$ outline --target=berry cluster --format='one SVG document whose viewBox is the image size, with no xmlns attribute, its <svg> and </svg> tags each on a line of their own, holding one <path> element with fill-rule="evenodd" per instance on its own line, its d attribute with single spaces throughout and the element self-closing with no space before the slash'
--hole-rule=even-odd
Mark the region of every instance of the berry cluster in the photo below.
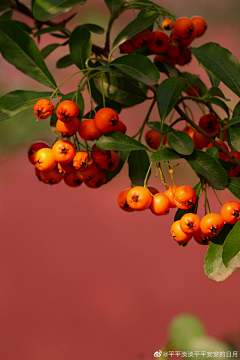
<svg viewBox="0 0 240 360">
<path fill-rule="evenodd" d="M 128 212 L 139 211 L 150 209 L 153 214 L 160 216 L 168 214 L 170 208 L 189 209 L 196 203 L 197 197 L 194 189 L 188 186 L 181 186 L 179 187 L 171 186 L 163 193 L 159 193 L 158 190 L 152 187 L 145 188 L 140 186 L 137 186 L 131 189 L 126 189 L 121 192 L 118 197 L 118 203 L 121 209 Z M 221 211 L 221 215 L 213 213 L 208 213 L 201 219 L 194 213 L 187 213 L 179 220 L 175 221 L 172 225 L 170 235 L 171 233 L 172 238 L 180 244 L 186 244 L 193 236 L 197 243 L 204 245 L 208 245 L 213 237 L 218 235 L 223 228 L 225 223 L 230 224 L 236 224 L 240 218 L 240 203 L 233 201 L 223 204 Z"/>
<path fill-rule="evenodd" d="M 190 62 L 192 57 L 189 47 L 195 38 L 202 36 L 206 30 L 207 26 L 203 18 L 199 16 L 195 16 L 190 19 L 185 17 L 177 19 L 175 23 L 170 19 L 165 19 L 162 23 L 162 29 L 168 31 L 172 31 L 169 37 L 164 31 L 160 30 L 151 32 L 150 30 L 146 29 L 139 33 L 119 46 L 120 53 L 127 54 L 131 54 L 137 49 L 148 48 L 151 53 L 156 54 L 154 62 L 158 60 L 168 62 L 174 65 L 176 64 L 182 66 Z"/>
<path fill-rule="evenodd" d="M 28 157 L 31 163 L 35 165 L 36 174 L 41 181 L 50 184 L 57 184 L 63 180 L 68 186 L 75 187 L 81 185 L 83 181 L 88 187 L 97 188 L 106 183 L 107 175 L 106 171 L 112 171 L 116 169 L 119 163 L 119 158 L 117 153 L 112 150 L 104 150 L 100 149 L 94 144 L 91 149 L 87 146 L 87 150 L 80 150 L 80 146 L 85 146 L 78 141 L 77 132 L 82 140 L 94 140 L 98 138 L 103 134 L 117 131 L 125 134 L 126 130 L 126 126 L 120 121 L 118 115 L 113 109 L 107 108 L 103 108 L 96 112 L 94 119 L 88 119 L 80 122 L 77 116 L 79 115 L 79 109 L 77 105 L 74 101 L 66 100 L 60 103 L 57 107 L 56 112 L 58 119 L 56 125 L 57 130 L 62 137 L 67 137 L 67 140 L 62 139 L 55 142 L 51 148 L 45 142 L 36 142 L 32 144 L 28 152 Z M 40 119 L 45 119 L 54 113 L 54 107 L 50 100 L 41 99 L 34 105 L 34 113 Z M 68 140 L 75 135 L 72 142 Z"/>
</svg>

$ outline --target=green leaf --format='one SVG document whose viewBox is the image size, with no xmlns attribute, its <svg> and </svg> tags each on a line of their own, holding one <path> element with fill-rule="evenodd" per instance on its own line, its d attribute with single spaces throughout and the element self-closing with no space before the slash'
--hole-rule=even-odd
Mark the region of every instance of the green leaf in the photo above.
<svg viewBox="0 0 240 360">
<path fill-rule="evenodd" d="M 217 87 L 213 87 L 209 89 L 205 95 L 205 97 L 214 96 L 219 97 L 225 99 L 225 97 L 222 91 Z"/>
<path fill-rule="evenodd" d="M 215 147 L 210 147 L 210 148 L 206 150 L 206 154 L 207 153 L 211 156 L 216 160 L 218 161 L 218 159 L 219 153 L 217 148 Z"/>
<path fill-rule="evenodd" d="M 173 150 L 169 149 L 164 148 L 166 149 L 163 149 L 154 153 L 151 157 L 151 160 L 154 162 L 170 161 L 173 160 L 180 159 L 183 157 Z"/>
<path fill-rule="evenodd" d="M 129 177 L 131 181 L 132 187 L 139 186 L 143 186 L 144 184 L 144 180 L 146 176 L 148 169 L 150 165 L 149 157 L 146 151 L 144 150 L 134 150 L 130 152 L 128 160 L 129 170 Z M 148 178 L 149 179 L 151 172 L 150 170 Z"/>
<path fill-rule="evenodd" d="M 229 133 L 232 146 L 237 150 L 235 151 L 240 151 L 240 126 L 234 126 L 233 128 L 233 126 L 229 128 Z"/>
<path fill-rule="evenodd" d="M 167 134 L 167 138 L 170 145 L 176 152 L 182 155 L 190 155 L 193 153 L 194 149 L 194 144 L 192 139 L 187 133 L 180 131 L 172 131 Z"/>
<path fill-rule="evenodd" d="M 190 350 L 189 345 L 192 339 L 201 336 L 205 334 L 205 329 L 203 323 L 195 316 L 190 314 L 184 313 L 174 317 L 170 324 L 169 329 L 169 338 L 171 343 L 174 343 L 177 349 L 182 350 Z"/>
<path fill-rule="evenodd" d="M 200 90 L 201 92 L 201 96 L 205 95 L 207 92 L 207 88 L 205 84 L 200 80 L 199 75 L 194 75 L 187 72 L 183 72 L 182 75 L 183 77 L 187 79 L 188 84 L 186 84 L 184 91 L 187 92 L 190 83 L 191 87 L 193 85 L 197 86 Z"/>
<path fill-rule="evenodd" d="M 105 31 L 101 26 L 94 24 L 87 23 L 87 24 L 78 25 L 76 28 L 78 29 L 85 28 L 91 32 L 98 34 L 103 34 Z"/>
<path fill-rule="evenodd" d="M 36 19 L 40 21 L 45 22 L 50 20 L 53 18 L 57 17 L 66 13 L 73 8 L 74 5 L 78 4 L 82 5 L 87 1 L 85 0 L 36 0 L 33 6 L 33 14 Z"/>
<path fill-rule="evenodd" d="M 61 45 L 59 44 L 51 44 L 47 46 L 41 50 L 41 54 L 42 54 L 44 60 L 52 51 L 53 51 L 58 47 Z"/>
<path fill-rule="evenodd" d="M 155 21 L 159 16 L 159 12 L 153 11 L 144 14 L 138 17 L 125 27 L 116 38 L 113 43 L 111 53 L 119 46 L 124 42 L 148 27 L 149 26 L 155 22 Z"/>
<path fill-rule="evenodd" d="M 69 45 L 70 47 L 70 54 L 73 61 L 75 65 L 76 65 L 82 70 L 86 68 L 85 63 L 85 62 L 91 55 L 92 44 L 91 35 L 90 31 L 85 28 L 76 28 L 72 33 L 70 37 Z"/>
<path fill-rule="evenodd" d="M 71 32 L 67 30 L 60 27 L 46 27 L 48 28 L 43 28 L 34 33 L 34 37 L 37 37 L 41 35 L 46 33 L 50 33 L 58 31 L 61 32 L 65 32 L 66 35 L 70 36 Z"/>
<path fill-rule="evenodd" d="M 135 105 L 142 102 L 146 100 L 147 98 L 144 92 L 142 91 L 137 82 L 118 76 L 114 74 L 105 74 L 101 78 L 101 75 L 94 78 L 94 83 L 97 89 L 101 94 L 102 90 L 102 78 L 103 78 L 103 89 L 105 97 L 110 99 L 121 104 L 130 106 Z"/>
<path fill-rule="evenodd" d="M 11 0 L 1 0 L 0 7 L 0 11 L 2 11 L 10 7 L 12 6 L 10 5 L 14 5 L 13 4 Z"/>
<path fill-rule="evenodd" d="M 227 236 L 223 246 L 223 252 L 222 257 L 224 265 L 228 267 L 233 265 L 233 263 L 235 267 L 240 267 L 239 257 L 240 247 L 240 222 L 237 222 Z"/>
<path fill-rule="evenodd" d="M 204 270 L 206 275 L 210 278 L 218 282 L 224 280 L 231 275 L 235 268 L 229 267 L 228 269 L 224 264 L 222 259 L 223 249 L 223 245 L 226 237 L 231 230 L 233 226 L 226 223 L 219 235 L 213 238 L 209 246 L 205 257 L 204 264 Z"/>
<path fill-rule="evenodd" d="M 227 187 L 231 193 L 232 192 L 239 200 L 240 198 L 240 178 L 236 178 L 228 177 L 228 182 Z"/>
<path fill-rule="evenodd" d="M 218 87 L 220 83 L 220 81 L 213 73 L 200 63 L 198 64 L 202 67 L 203 67 L 207 74 L 213 87 Z"/>
<path fill-rule="evenodd" d="M 234 117 L 232 118 L 236 117 L 240 115 L 240 100 L 236 105 L 233 111 L 232 117 Z"/>
<path fill-rule="evenodd" d="M 236 163 L 228 161 L 226 161 L 220 158 L 218 158 L 218 161 L 222 167 L 226 170 L 228 170 L 236 168 L 238 165 Z M 213 147 L 212 147 L 210 148 L 215 148 Z"/>
<path fill-rule="evenodd" d="M 144 145 L 128 136 L 118 132 L 111 132 L 101 136 L 97 141 L 96 145 L 100 148 L 106 150 L 122 151 L 141 150 L 148 150 Z"/>
<path fill-rule="evenodd" d="M 41 83 L 51 88 L 56 88 L 56 84 L 46 65 L 38 48 L 34 40 L 30 36 L 11 20 L 2 20 L 0 23 L 0 50 L 3 56 L 7 61 L 13 65 L 19 70 Z"/>
<path fill-rule="evenodd" d="M 95 102 L 99 105 L 99 109 L 103 107 L 103 99 L 102 95 L 95 86 L 93 79 L 90 80 L 91 92 L 92 96 Z M 107 98 L 105 98 L 105 107 L 108 107 L 114 109 L 119 115 L 120 111 L 121 113 L 122 105 Z M 95 114 L 91 115 L 94 116 L 94 115 Z"/>
<path fill-rule="evenodd" d="M 0 98 L 0 120 L 4 120 L 10 118 L 25 109 L 33 107 L 38 100 L 43 99 L 49 99 L 52 94 L 51 92 L 42 92 L 28 91 L 18 90 L 9 93 Z"/>
<path fill-rule="evenodd" d="M 174 221 L 180 220 L 184 214 L 185 215 L 187 213 L 195 213 L 196 207 L 198 206 L 198 202 L 196 201 L 194 205 L 191 208 L 187 209 L 178 209 L 175 214 Z M 199 182 L 192 188 L 195 190 L 197 197 L 198 198 L 199 198 L 201 187 L 201 182 Z"/>
<path fill-rule="evenodd" d="M 217 98 L 211 97 L 209 98 L 208 98 L 205 100 L 209 103 L 214 104 L 222 108 L 226 113 L 229 118 L 229 110 L 226 104 L 221 100 Z"/>
<path fill-rule="evenodd" d="M 111 14 L 115 13 L 116 12 L 120 9 L 124 2 L 123 0 L 104 0 L 104 1 L 106 4 Z"/>
<path fill-rule="evenodd" d="M 192 52 L 196 57 L 207 69 L 211 71 L 229 88 L 236 94 L 240 97 L 240 76 L 239 78 L 240 70 L 240 66 L 239 62 L 235 56 L 228 50 L 220 46 L 219 44 L 211 42 L 203 45 L 198 48 L 191 48 Z"/>
<path fill-rule="evenodd" d="M 12 22 L 19 26 L 23 30 L 27 33 L 30 34 L 32 34 L 32 29 L 26 24 L 22 22 L 18 21 L 13 21 L 12 19 Z"/>
<path fill-rule="evenodd" d="M 156 95 L 159 114 L 162 122 L 163 122 L 172 109 L 173 109 L 177 102 L 184 88 L 186 81 L 185 79 L 181 78 L 170 78 L 163 81 L 158 88 L 157 91 Z"/>
<path fill-rule="evenodd" d="M 116 67 L 123 72 L 134 79 L 149 86 L 154 85 L 157 83 L 160 77 L 159 72 L 155 65 L 145 56 L 131 54 L 120 57 L 115 60 L 111 62 L 111 65 Z"/>
<path fill-rule="evenodd" d="M 0 20 L 11 20 L 12 14 L 12 10 L 9 10 L 5 12 L 0 16 Z"/>
<path fill-rule="evenodd" d="M 150 127 L 152 129 L 161 134 L 162 134 L 161 126 L 161 122 L 157 121 L 153 121 L 155 122 L 147 122 L 147 124 L 146 125 Z M 167 125 L 167 124 L 164 123 L 163 126 L 163 133 L 167 132 L 166 131 L 170 132 L 174 132 L 175 131 L 172 127 Z"/>
<path fill-rule="evenodd" d="M 206 153 L 200 150 L 195 150 L 192 154 L 188 156 L 184 156 L 184 157 L 195 172 L 199 174 L 204 176 L 209 182 L 212 187 L 218 190 L 223 190 L 226 188 L 228 179 L 225 171 L 219 163 L 219 162 Z"/>
<path fill-rule="evenodd" d="M 58 69 L 63 68 L 65 68 L 74 64 L 72 59 L 70 55 L 67 55 L 63 57 L 57 61 L 56 66 Z"/>
<path fill-rule="evenodd" d="M 119 151 L 118 153 L 119 159 L 119 163 L 118 167 L 114 170 L 113 171 L 109 171 L 105 170 L 107 175 L 107 179 L 105 183 L 105 184 L 107 183 L 115 177 L 121 170 L 124 165 L 129 153 L 130 152 L 124 151 Z"/>
</svg>

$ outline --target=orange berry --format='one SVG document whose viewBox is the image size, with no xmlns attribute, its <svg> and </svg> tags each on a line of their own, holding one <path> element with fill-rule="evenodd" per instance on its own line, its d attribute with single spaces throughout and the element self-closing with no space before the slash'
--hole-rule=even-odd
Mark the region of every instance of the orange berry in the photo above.
<svg viewBox="0 0 240 360">
<path fill-rule="evenodd" d="M 206 235 L 209 236 L 217 236 L 220 232 L 224 226 L 224 221 L 222 217 L 218 214 L 213 213 L 209 213 L 203 217 L 200 223 L 200 227 L 202 232 Z"/>
<path fill-rule="evenodd" d="M 192 57 L 192 55 L 191 50 L 187 48 L 183 48 L 181 53 L 180 54 L 176 59 L 176 64 L 182 66 L 186 65 L 187 64 L 191 61 Z"/>
<path fill-rule="evenodd" d="M 159 54 L 166 52 L 169 46 L 169 39 L 166 33 L 162 32 L 164 31 L 157 30 L 152 33 L 153 36 L 152 41 L 149 45 L 148 43 L 148 48 L 152 53 Z"/>
<path fill-rule="evenodd" d="M 72 118 L 72 119 L 69 123 L 63 122 L 62 121 L 58 119 L 56 124 L 56 128 L 59 133 L 64 137 L 69 137 L 76 133 L 78 131 L 80 123 L 79 119 L 76 117 L 74 118 Z"/>
<path fill-rule="evenodd" d="M 153 196 L 154 195 L 158 193 L 160 192 L 155 188 L 150 186 L 147 186 L 147 188 Z"/>
<path fill-rule="evenodd" d="M 133 209 L 128 205 L 127 200 L 127 196 L 128 192 L 132 189 L 126 189 L 124 190 L 119 194 L 118 199 L 118 204 L 122 210 L 126 211 L 127 212 L 132 212 L 135 210 Z"/>
<path fill-rule="evenodd" d="M 64 181 L 68 186 L 73 187 L 77 187 L 81 185 L 82 183 L 82 182 L 76 175 L 75 169 L 74 171 L 69 174 L 64 176 Z"/>
<path fill-rule="evenodd" d="M 98 188 L 103 185 L 106 181 L 107 177 L 107 175 L 105 171 L 100 169 L 97 174 L 96 173 L 93 179 L 89 181 L 85 181 L 85 185 L 86 185 L 91 188 Z"/>
<path fill-rule="evenodd" d="M 95 125 L 94 119 L 89 119 L 82 121 L 80 124 L 79 129 L 78 131 L 81 138 L 85 140 L 93 140 L 99 138 L 101 135 L 101 131 L 97 129 L 97 128 Z"/>
<path fill-rule="evenodd" d="M 149 191 L 145 188 L 141 186 L 136 186 L 129 191 L 127 195 L 127 202 L 130 207 L 135 210 L 141 211 L 146 209 L 150 206 L 152 201 L 152 197 Z"/>
<path fill-rule="evenodd" d="M 52 149 L 48 148 L 43 148 L 39 150 L 38 150 L 35 155 L 34 158 L 34 163 L 37 169 L 41 171 L 50 171 L 54 169 L 56 167 L 57 163 L 53 155 Z"/>
<path fill-rule="evenodd" d="M 126 41 L 119 46 L 120 53 L 123 54 L 130 54 L 134 52 L 135 50 L 134 44 L 133 46 L 131 39 L 130 41 L 130 39 Z"/>
<path fill-rule="evenodd" d="M 188 209 L 192 207 L 195 203 L 197 198 L 194 189 L 188 186 L 181 186 L 177 188 L 174 194 L 174 202 L 177 206 L 178 207 L 182 209 Z"/>
<path fill-rule="evenodd" d="M 164 193 L 164 195 L 168 197 L 170 202 L 170 208 L 174 208 L 178 206 L 174 203 L 174 194 L 176 190 L 175 186 L 170 186 Z"/>
<path fill-rule="evenodd" d="M 165 19 L 164 21 L 163 19 L 162 26 L 163 29 L 168 31 L 173 29 L 174 25 L 174 22 L 170 19 Z"/>
<path fill-rule="evenodd" d="M 189 96 L 196 97 L 199 95 L 201 95 L 201 90 L 195 85 L 190 85 L 192 86 L 188 88 L 187 93 Z"/>
<path fill-rule="evenodd" d="M 197 149 L 203 150 L 201 149 L 205 147 L 208 145 L 209 141 L 207 138 L 196 130 L 195 130 L 193 134 L 194 148 Z"/>
<path fill-rule="evenodd" d="M 200 118 L 199 123 L 199 127 L 200 127 L 208 133 L 210 134 L 216 132 L 219 125 L 216 115 L 211 113 L 206 115 L 205 115 Z"/>
<path fill-rule="evenodd" d="M 59 140 L 53 145 L 52 150 L 54 158 L 57 162 L 66 164 L 71 162 L 76 152 L 74 145 L 69 141 L 65 140 Z"/>
<path fill-rule="evenodd" d="M 31 163 L 34 164 L 34 158 L 37 151 L 43 148 L 49 148 L 49 145 L 43 142 L 39 142 L 41 141 L 37 142 L 36 142 L 31 145 L 28 151 L 28 158 Z"/>
<path fill-rule="evenodd" d="M 239 221 L 240 217 L 240 203 L 235 201 L 229 201 L 223 205 L 221 211 L 221 215 L 224 221 L 229 224 L 235 224 Z"/>
<path fill-rule="evenodd" d="M 63 176 L 59 173 L 57 168 L 52 169 L 54 170 L 46 171 L 41 171 L 40 174 L 41 180 L 46 183 L 53 185 L 53 184 L 57 184 L 61 182 L 63 178 Z"/>
<path fill-rule="evenodd" d="M 146 47 L 152 42 L 153 38 L 153 36 L 150 30 L 146 29 L 136 35 L 131 38 L 132 43 L 135 48 L 140 49 L 144 47 Z"/>
<path fill-rule="evenodd" d="M 34 106 L 34 112 L 36 116 L 40 119 L 45 119 L 50 116 L 54 113 L 54 107 L 53 103 L 49 100 L 45 99 L 40 99 L 42 100 L 38 100 Z"/>
<path fill-rule="evenodd" d="M 119 119 L 118 115 L 116 111 L 110 108 L 102 108 L 96 113 L 94 119 L 95 125 L 98 130 L 104 134 L 113 131 L 115 131 L 115 128 L 119 121 Z"/>
<path fill-rule="evenodd" d="M 115 130 L 113 131 L 118 132 L 125 134 L 127 130 L 126 126 L 123 122 L 119 120 L 118 124 L 115 126 Z"/>
<path fill-rule="evenodd" d="M 162 137 L 163 136 L 154 130 L 150 129 L 151 130 L 148 130 L 145 136 L 146 143 L 148 144 L 150 148 L 154 149 L 158 149 Z"/>
<path fill-rule="evenodd" d="M 91 166 L 89 168 L 81 170 L 75 170 L 75 175 L 76 173 L 77 178 L 85 182 L 87 182 L 93 180 L 93 179 L 98 172 L 99 174 L 99 170 L 95 163 L 93 162 Z"/>
<path fill-rule="evenodd" d="M 191 38 L 190 37 L 194 30 L 194 26 L 193 21 L 185 17 L 183 17 L 178 19 L 177 19 L 175 23 L 174 24 L 174 31 L 177 37 L 185 39 Z"/>
<path fill-rule="evenodd" d="M 192 235 L 189 235 L 182 231 L 181 227 L 180 226 L 180 220 L 178 220 L 173 223 L 171 227 L 171 231 L 170 233 L 173 239 L 179 243 L 185 243 L 189 241 L 191 239 Z"/>
<path fill-rule="evenodd" d="M 58 172 L 63 175 L 68 175 L 74 171 L 74 168 L 72 162 L 66 164 L 60 163 L 62 164 L 58 163 L 57 166 Z"/>
<path fill-rule="evenodd" d="M 84 170 L 91 168 L 89 167 L 93 165 L 93 159 L 90 157 L 88 152 L 86 151 L 81 151 L 77 152 L 73 159 L 73 164 L 74 168 L 81 171 L 86 171 Z"/>
<path fill-rule="evenodd" d="M 200 219 L 196 214 L 192 213 L 188 213 L 184 215 L 183 215 L 180 221 L 180 226 L 183 232 L 184 232 L 187 234 L 192 235 L 196 233 L 200 230 Z"/>
<path fill-rule="evenodd" d="M 57 108 L 56 112 L 58 119 L 59 119 L 63 122 L 70 122 L 71 120 L 79 115 L 79 108 L 75 102 L 70 100 L 61 101 Z"/>
<path fill-rule="evenodd" d="M 209 245 L 211 241 L 212 238 L 213 237 L 205 234 L 200 230 L 198 232 L 194 234 L 194 240 L 198 243 L 202 245 Z"/>
<path fill-rule="evenodd" d="M 191 18 L 192 21 L 194 25 L 194 27 L 196 31 L 196 37 L 198 37 L 202 36 L 205 32 L 207 28 L 207 25 L 205 21 L 202 17 L 198 16 L 195 16 Z"/>
<path fill-rule="evenodd" d="M 153 194 L 151 206 L 150 208 L 152 212 L 156 215 L 161 216 L 165 215 L 169 213 L 170 202 L 168 197 L 163 194 L 159 193 L 158 193 L 154 195 Z"/>
</svg>

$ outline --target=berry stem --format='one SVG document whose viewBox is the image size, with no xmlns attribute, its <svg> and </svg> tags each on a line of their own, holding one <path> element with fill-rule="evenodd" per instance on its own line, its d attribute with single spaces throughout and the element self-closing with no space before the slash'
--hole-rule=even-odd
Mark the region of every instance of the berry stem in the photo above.
<svg viewBox="0 0 240 360">
<path fill-rule="evenodd" d="M 157 164 L 157 168 L 158 167 L 161 179 L 161 180 L 163 184 L 166 188 L 168 191 L 168 187 L 165 179 L 164 174 L 162 170 L 160 162 Z"/>
<path fill-rule="evenodd" d="M 96 111 L 93 105 L 93 103 L 91 89 L 89 78 L 90 77 L 87 77 L 87 80 L 89 92 L 91 107 L 90 113 L 91 115 L 92 109 L 96 115 Z"/>
<path fill-rule="evenodd" d="M 214 193 L 220 205 L 223 206 L 223 205 L 220 200 L 214 188 L 212 187 Z"/>
<path fill-rule="evenodd" d="M 152 160 L 151 162 L 148 169 L 147 173 L 144 180 L 144 188 L 147 188 L 147 183 L 149 175 L 153 162 Z"/>
<path fill-rule="evenodd" d="M 101 72 L 101 81 L 102 91 L 103 105 L 104 109 L 105 107 L 105 97 L 104 93 L 103 80 L 103 72 Z"/>
</svg>

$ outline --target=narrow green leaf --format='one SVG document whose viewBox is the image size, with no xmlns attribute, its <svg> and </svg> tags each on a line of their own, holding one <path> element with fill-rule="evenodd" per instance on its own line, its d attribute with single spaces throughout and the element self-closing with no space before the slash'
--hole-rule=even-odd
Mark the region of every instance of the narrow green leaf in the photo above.
<svg viewBox="0 0 240 360">
<path fill-rule="evenodd" d="M 78 4 L 82 5 L 87 1 L 85 0 L 36 0 L 33 6 L 33 14 L 36 19 L 40 21 L 45 22 L 66 13 L 72 9 L 74 5 Z"/>
<path fill-rule="evenodd" d="M 196 57 L 207 69 L 211 71 L 229 88 L 236 94 L 240 97 L 240 79 L 239 75 L 240 71 L 240 66 L 239 62 L 235 56 L 228 50 L 220 46 L 219 44 L 211 42 L 203 45 L 198 48 L 191 48 L 192 52 Z"/>
<path fill-rule="evenodd" d="M 144 150 L 134 150 L 132 151 L 131 151 L 128 158 L 129 172 L 129 179 L 130 177 L 132 187 L 139 186 L 143 186 L 144 184 L 144 180 L 146 176 L 148 169 L 150 165 L 149 157 L 146 151 Z M 151 172 L 150 170 L 148 178 L 149 179 Z"/>
<path fill-rule="evenodd" d="M 116 38 L 113 43 L 111 52 L 112 52 L 120 45 L 124 42 L 148 27 L 149 26 L 155 22 L 155 21 L 159 16 L 159 12 L 153 11 L 144 14 L 138 17 L 125 27 Z"/>
<path fill-rule="evenodd" d="M 173 160 L 180 159 L 183 157 L 176 152 L 174 150 L 168 149 L 167 150 L 166 148 L 159 151 L 158 151 L 151 156 L 151 160 L 154 162 L 170 161 Z"/>
<path fill-rule="evenodd" d="M 93 79 L 90 80 L 91 92 L 92 96 L 95 102 L 98 104 L 99 108 L 99 109 L 103 107 L 103 97 L 101 93 L 96 87 L 94 83 Z M 108 107 L 114 109 L 119 115 L 120 111 L 121 113 L 122 105 L 107 98 L 105 98 L 105 107 Z M 94 116 L 94 114 L 91 115 Z"/>
<path fill-rule="evenodd" d="M 71 32 L 63 28 L 59 27 L 46 27 L 48 28 L 43 28 L 34 33 L 34 37 L 37 37 L 41 35 L 46 33 L 50 33 L 58 31 L 61 32 L 65 32 L 66 35 L 70 36 Z"/>
<path fill-rule="evenodd" d="M 105 183 L 105 184 L 109 182 L 111 180 L 120 172 L 124 165 L 129 153 L 128 151 L 120 151 L 118 152 L 119 160 L 119 164 L 118 166 L 115 170 L 111 171 L 107 171 L 106 169 L 107 179 Z"/>
<path fill-rule="evenodd" d="M 156 95 L 159 114 L 162 122 L 163 122 L 172 109 L 173 109 L 177 102 L 184 88 L 186 81 L 184 78 L 170 78 L 163 81 L 158 88 L 157 91 Z"/>
<path fill-rule="evenodd" d="M 229 128 L 229 133 L 232 146 L 237 150 L 235 151 L 240 151 L 240 127 L 239 125 L 237 126 L 233 126 Z"/>
<path fill-rule="evenodd" d="M 206 153 L 200 150 L 195 150 L 192 154 L 188 156 L 184 156 L 184 157 L 195 172 L 199 174 L 204 176 L 209 182 L 212 187 L 218 190 L 223 190 L 226 188 L 228 179 L 225 171 L 219 163 L 219 162 Z"/>
<path fill-rule="evenodd" d="M 116 67 L 126 74 L 134 79 L 147 85 L 155 85 L 158 81 L 160 77 L 159 72 L 155 65 L 147 57 L 140 55 L 129 54 L 131 55 L 126 55 L 119 58 L 111 62 L 111 65 Z"/>
<path fill-rule="evenodd" d="M 226 170 L 228 170 L 236 168 L 238 165 L 236 163 L 228 161 L 226 161 L 220 158 L 218 158 L 218 160 L 221 166 Z M 213 148 L 215 147 L 210 147 Z"/>
<path fill-rule="evenodd" d="M 232 117 L 234 117 L 232 118 L 236 117 L 240 115 L 240 100 L 236 105 L 233 111 Z"/>
<path fill-rule="evenodd" d="M 29 108 L 33 107 L 38 100 L 43 99 L 49 99 L 52 94 L 51 92 L 42 92 L 28 91 L 18 90 L 9 93 L 0 98 L 0 120 L 4 120 L 10 118 L 20 112 L 28 108 Z"/>
<path fill-rule="evenodd" d="M 203 323 L 195 316 L 191 314 L 181 314 L 174 317 L 170 324 L 168 332 L 169 332 L 169 336 L 170 342 L 174 344 L 178 349 L 185 350 L 190 350 L 189 346 L 192 339 L 200 336 L 205 334 L 205 329 Z"/>
<path fill-rule="evenodd" d="M 232 192 L 239 200 L 240 198 L 240 178 L 236 178 L 228 177 L 228 182 L 227 187 L 231 193 Z"/>
<path fill-rule="evenodd" d="M 12 10 L 9 10 L 5 12 L 0 16 L 0 20 L 11 20 L 12 14 Z"/>
<path fill-rule="evenodd" d="M 205 95 L 205 97 L 214 96 L 219 97 L 225 99 L 225 97 L 222 91 L 217 87 L 213 87 L 209 89 Z"/>
<path fill-rule="evenodd" d="M 98 34 L 103 34 L 105 31 L 101 26 L 94 24 L 87 23 L 87 24 L 78 25 L 76 28 L 78 29 L 85 28 L 91 32 Z"/>
<path fill-rule="evenodd" d="M 70 55 L 67 55 L 63 57 L 57 61 L 56 66 L 58 69 L 65 68 L 74 64 L 72 59 Z"/>
<path fill-rule="evenodd" d="M 190 155 L 193 153 L 194 149 L 194 144 L 192 139 L 187 133 L 180 131 L 172 131 L 167 134 L 167 138 L 169 143 L 174 150 L 178 153 L 182 155 Z"/>
<path fill-rule="evenodd" d="M 203 67 L 207 74 L 213 87 L 218 87 L 220 83 L 220 81 L 213 73 L 200 63 L 198 64 Z"/>
<path fill-rule="evenodd" d="M 129 80 L 125 78 L 118 76 L 115 74 L 104 74 L 101 78 L 101 75 L 94 78 L 94 83 L 98 91 L 102 94 L 102 80 L 103 78 L 103 89 L 105 97 L 110 99 L 121 104 L 130 106 L 135 105 L 142 102 L 146 100 L 147 98 L 145 94 L 141 89 L 138 84 L 138 83 L 133 80 Z"/>
<path fill-rule="evenodd" d="M 13 4 L 11 0 L 1 0 L 0 7 L 0 11 L 2 11 L 10 7 L 11 7 L 12 3 Z"/>
<path fill-rule="evenodd" d="M 56 88 L 56 84 L 46 65 L 38 48 L 34 40 L 30 36 L 11 20 L 2 20 L 0 23 L 0 50 L 3 56 L 7 61 L 13 65 L 19 70 L 41 83 L 51 88 Z"/>
<path fill-rule="evenodd" d="M 226 223 L 219 235 L 213 238 L 209 246 L 205 257 L 204 264 L 204 270 L 206 275 L 210 278 L 218 282 L 224 280 L 231 275 L 235 268 L 229 267 L 228 269 L 224 264 L 222 258 L 223 250 L 223 246 L 225 239 L 231 230 L 233 226 Z"/>
<path fill-rule="evenodd" d="M 106 4 L 111 14 L 115 13 L 116 12 L 120 9 L 124 2 L 124 0 L 104 0 L 104 1 Z"/>
<path fill-rule="evenodd" d="M 217 148 L 215 147 L 210 147 L 210 148 L 206 150 L 206 154 L 207 153 L 211 156 L 216 160 L 218 161 L 218 159 L 219 153 Z"/>
<path fill-rule="evenodd" d="M 147 122 L 147 124 L 146 125 L 157 132 L 161 134 L 162 134 L 161 127 L 161 122 L 157 121 L 153 121 L 155 122 Z M 165 131 L 173 132 L 175 131 L 172 127 L 167 125 L 167 124 L 164 123 L 163 126 L 163 133 L 167 132 Z"/>
<path fill-rule="evenodd" d="M 70 50 L 70 54 L 73 61 L 75 65 L 76 65 L 82 70 L 86 68 L 85 63 L 86 59 L 90 57 L 91 55 L 92 44 L 91 35 L 90 31 L 85 28 L 76 28 L 72 33 L 70 37 L 70 43 L 69 41 Z"/>
<path fill-rule="evenodd" d="M 234 261 L 234 267 L 240 267 L 239 257 L 240 247 L 240 222 L 239 222 L 234 225 L 232 229 L 227 236 L 223 246 L 223 252 L 222 257 L 224 265 L 228 267 L 228 266 L 233 264 Z"/>
<path fill-rule="evenodd" d="M 209 98 L 208 98 L 205 100 L 209 103 L 214 104 L 222 108 L 226 113 L 229 118 L 229 110 L 226 104 L 221 100 L 217 98 L 211 97 Z"/>
<path fill-rule="evenodd" d="M 100 148 L 106 150 L 122 151 L 141 150 L 148 150 L 144 145 L 128 136 L 118 132 L 112 132 L 101 136 L 97 141 L 96 145 Z"/>
<path fill-rule="evenodd" d="M 207 92 L 207 88 L 205 84 L 203 83 L 199 77 L 199 75 L 194 75 L 187 72 L 183 72 L 182 75 L 183 77 L 187 79 L 188 84 L 186 84 L 184 91 L 187 92 L 190 83 L 191 87 L 192 85 L 196 86 L 200 89 L 201 93 L 201 96 L 205 95 Z"/>
<path fill-rule="evenodd" d="M 42 54 L 44 60 L 51 52 L 52 52 L 58 47 L 61 45 L 59 44 L 51 44 L 47 46 L 41 50 L 41 54 Z"/>
</svg>

